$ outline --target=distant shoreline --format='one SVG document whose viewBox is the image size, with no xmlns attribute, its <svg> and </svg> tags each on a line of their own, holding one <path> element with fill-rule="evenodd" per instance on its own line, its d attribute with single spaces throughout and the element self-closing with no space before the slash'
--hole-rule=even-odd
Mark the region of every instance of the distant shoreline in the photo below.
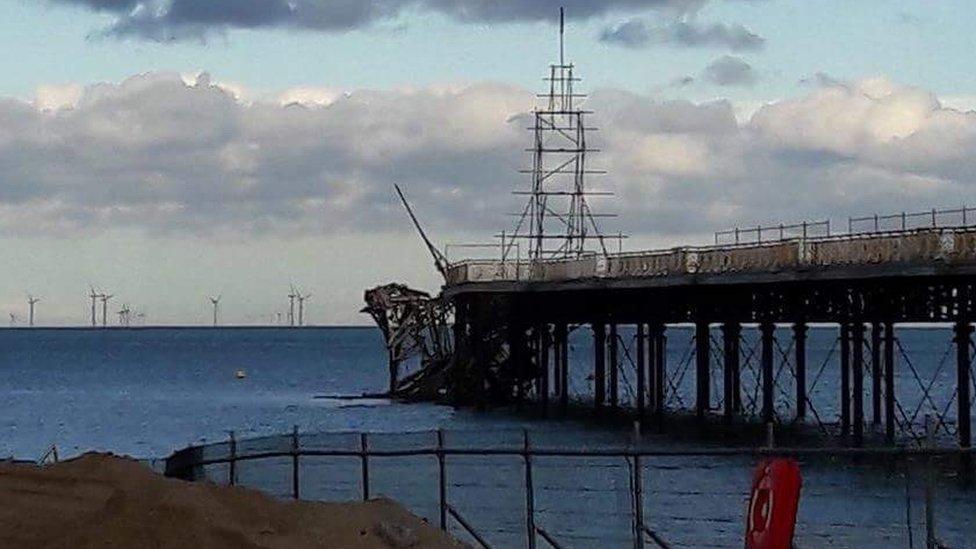
<svg viewBox="0 0 976 549">
<path fill-rule="evenodd" d="M 174 330 L 303 330 L 352 330 L 379 329 L 371 323 L 365 325 L 323 325 L 291 326 L 269 325 L 223 325 L 219 326 L 205 325 L 160 325 L 128 326 L 110 325 L 106 327 L 78 326 L 0 326 L 0 331 L 95 331 L 118 330 L 127 331 Z M 941 330 L 950 328 L 954 325 L 950 323 L 905 323 L 896 325 L 898 330 Z M 836 328 L 837 324 L 823 323 L 810 323 L 809 328 L 814 329 L 827 329 Z M 688 323 L 681 323 L 668 326 L 673 329 L 692 329 L 695 325 Z M 717 323 L 711 329 L 718 329 Z M 743 326 L 752 326 L 751 322 Z"/>
<path fill-rule="evenodd" d="M 106 327 L 99 326 L 95 327 L 89 326 L 37 326 L 33 327 L 23 326 L 10 326 L 0 327 L 4 331 L 94 331 L 140 331 L 163 330 L 291 330 L 349 330 L 378 329 L 372 325 L 332 325 L 298 326 L 256 325 L 236 325 L 216 326 L 194 325 L 164 325 L 126 326 L 110 325 Z"/>
</svg>

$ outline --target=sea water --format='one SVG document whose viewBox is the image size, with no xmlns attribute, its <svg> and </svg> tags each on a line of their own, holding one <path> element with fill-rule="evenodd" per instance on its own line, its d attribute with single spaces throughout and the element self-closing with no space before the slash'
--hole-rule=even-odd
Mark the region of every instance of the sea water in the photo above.
<svg viewBox="0 0 976 549">
<path fill-rule="evenodd" d="M 184 446 L 225 441 L 232 430 L 239 439 L 290 432 L 296 425 L 301 433 L 374 432 L 375 436 L 444 428 L 475 446 L 509 440 L 527 427 L 536 439 L 588 446 L 625 441 L 630 431 L 571 421 L 539 420 L 503 411 L 484 413 L 429 404 L 403 404 L 382 399 L 348 400 L 328 397 L 383 391 L 387 382 L 386 354 L 379 331 L 373 328 L 274 328 L 0 329 L 0 455 L 33 460 L 55 443 L 63 457 L 97 449 L 144 458 L 163 457 Z M 917 543 L 922 539 L 920 479 L 881 468 L 816 462 L 804 464 L 805 483 L 799 530 L 801 546 L 869 547 L 907 546 L 909 522 Z M 647 523 L 677 546 L 739 545 L 752 461 L 744 458 L 659 458 L 644 461 Z M 629 543 L 631 511 L 628 463 L 610 458 L 579 460 L 540 459 L 537 465 L 537 520 L 568 546 L 625 546 Z M 524 540 L 522 470 L 518 458 L 455 458 L 450 465 L 452 503 L 498 546 L 517 546 Z M 945 437 L 952 428 L 955 364 L 949 329 L 900 329 L 896 384 L 902 420 L 918 424 L 925 413 L 950 412 Z M 436 468 L 422 458 L 373 464 L 373 494 L 394 496 L 430 520 L 436 520 Z M 808 346 L 808 384 L 813 415 L 825 423 L 836 422 L 838 413 L 837 329 L 812 329 Z M 307 460 L 302 481 L 306 498 L 351 499 L 359 492 L 355 462 L 337 465 L 326 460 Z M 949 484 L 939 487 L 939 534 L 954 547 L 976 546 L 968 535 L 975 508 L 973 493 Z M 693 404 L 694 359 L 691 328 L 669 329 L 668 366 L 673 385 L 671 407 L 689 409 Z M 592 334 L 585 327 L 571 334 L 571 393 L 578 399 L 592 394 Z M 777 370 L 777 407 L 784 420 L 791 416 L 792 369 L 789 330 L 778 331 Z M 240 475 L 252 485 L 286 497 L 289 485 L 278 463 L 242 465 Z M 748 330 L 743 339 L 743 405 L 756 406 L 756 335 Z M 621 400 L 633 401 L 634 374 L 626 367 L 621 370 Z M 621 330 L 623 362 L 633 353 L 633 331 Z M 713 406 L 720 409 L 721 387 L 713 387 Z M 679 444 L 656 438 L 651 443 L 664 448 Z M 906 517 L 906 502 L 912 503 L 911 522 Z M 866 417 L 871 414 L 869 394 L 865 399 Z M 870 390 L 870 369 L 864 386 Z M 931 399 L 921 397 L 929 387 Z"/>
</svg>

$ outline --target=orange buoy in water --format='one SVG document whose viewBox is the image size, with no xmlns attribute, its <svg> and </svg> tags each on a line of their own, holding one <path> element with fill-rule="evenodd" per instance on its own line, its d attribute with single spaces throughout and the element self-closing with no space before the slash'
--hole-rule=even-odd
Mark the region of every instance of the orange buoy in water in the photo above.
<svg viewBox="0 0 976 549">
<path fill-rule="evenodd" d="M 755 471 L 746 519 L 746 549 L 788 549 L 792 548 L 802 481 L 798 463 L 791 459 L 776 458 L 762 460 Z"/>
</svg>

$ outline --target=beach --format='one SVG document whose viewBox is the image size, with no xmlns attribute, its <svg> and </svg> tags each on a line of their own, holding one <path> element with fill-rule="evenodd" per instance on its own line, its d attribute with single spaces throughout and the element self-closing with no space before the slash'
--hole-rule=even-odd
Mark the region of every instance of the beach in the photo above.
<svg viewBox="0 0 976 549">
<path fill-rule="evenodd" d="M 330 503 L 278 500 L 251 489 L 219 486 L 209 483 L 191 483 L 165 478 L 132 459 L 106 454 L 86 454 L 75 459 L 44 467 L 10 463 L 0 464 L 0 547 L 32 548 L 177 548 L 194 547 L 220 549 L 258 548 L 305 549 L 335 547 L 372 549 L 417 547 L 448 548 L 463 547 L 440 530 L 430 526 L 388 498 L 366 502 Z"/>
</svg>

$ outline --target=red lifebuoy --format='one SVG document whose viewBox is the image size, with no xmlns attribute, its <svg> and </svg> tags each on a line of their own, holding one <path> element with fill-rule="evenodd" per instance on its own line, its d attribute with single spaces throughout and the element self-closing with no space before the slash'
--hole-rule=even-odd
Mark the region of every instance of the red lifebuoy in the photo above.
<svg viewBox="0 0 976 549">
<path fill-rule="evenodd" d="M 802 482 L 799 466 L 795 460 L 778 458 L 762 460 L 755 471 L 746 519 L 746 549 L 790 549 L 792 545 Z"/>
</svg>

